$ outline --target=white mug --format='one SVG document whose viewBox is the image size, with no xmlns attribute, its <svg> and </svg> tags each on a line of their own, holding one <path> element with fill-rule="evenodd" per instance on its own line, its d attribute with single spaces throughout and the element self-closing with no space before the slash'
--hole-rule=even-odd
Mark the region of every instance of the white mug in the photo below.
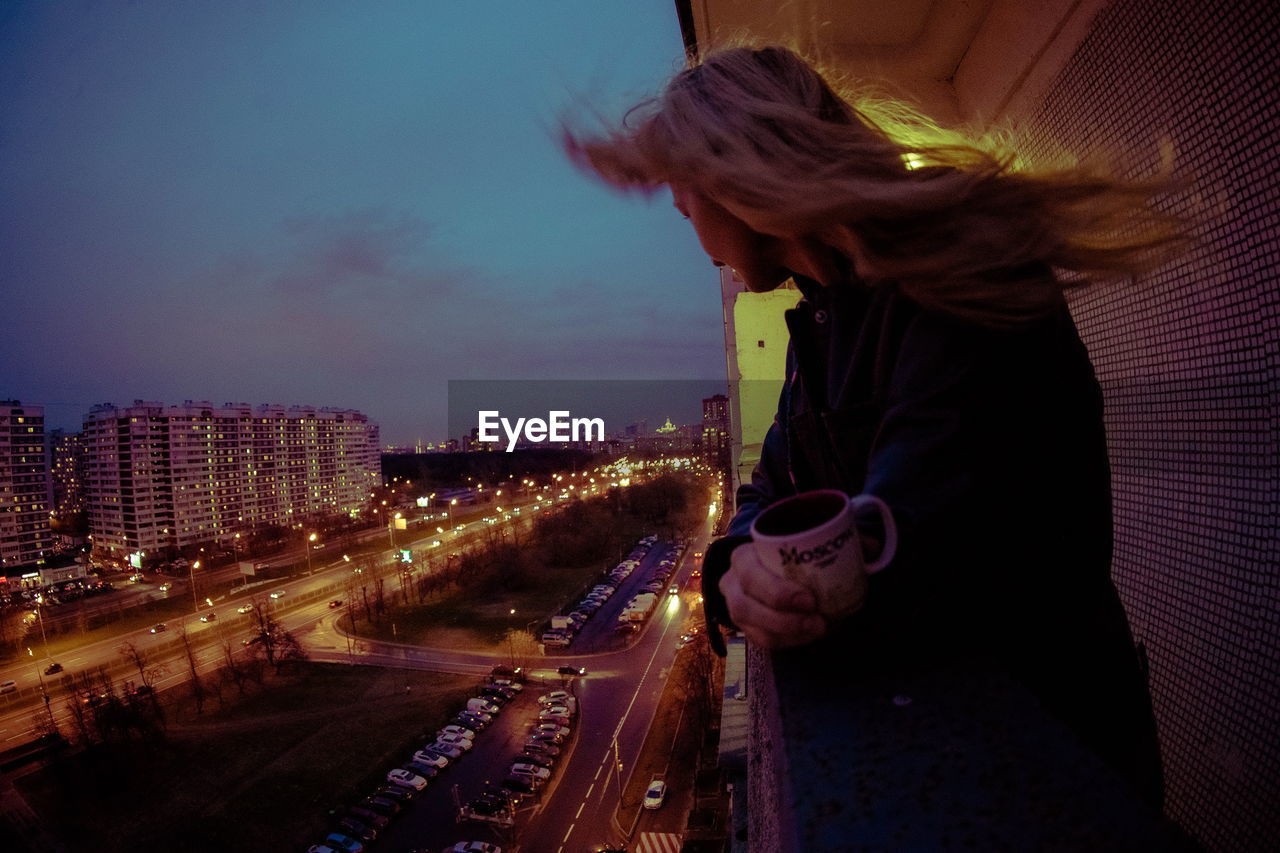
<svg viewBox="0 0 1280 853">
<path fill-rule="evenodd" d="M 752 522 L 751 533 L 757 556 L 768 569 L 810 589 L 814 594 L 819 612 L 830 619 L 846 616 L 860 609 L 866 599 L 869 576 L 882 569 L 891 561 L 896 551 L 897 531 L 890 508 L 880 499 L 868 493 L 851 497 L 840 491 L 827 489 L 804 492 L 771 504 Z M 856 512 L 866 506 L 874 506 L 881 516 L 885 539 L 881 553 L 874 562 L 867 562 L 855 522 Z"/>
</svg>

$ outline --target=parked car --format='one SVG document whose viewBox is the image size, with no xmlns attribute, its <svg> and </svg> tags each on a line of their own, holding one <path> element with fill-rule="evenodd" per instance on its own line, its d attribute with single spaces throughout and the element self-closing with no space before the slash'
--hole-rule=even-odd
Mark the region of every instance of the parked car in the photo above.
<svg viewBox="0 0 1280 853">
<path fill-rule="evenodd" d="M 500 847 L 490 843 L 478 841 L 472 841 L 470 842 L 458 842 L 454 845 L 444 849 L 443 853 L 503 853 Z"/>
<path fill-rule="evenodd" d="M 337 827 L 345 833 L 366 842 L 375 840 L 377 837 L 377 829 L 371 826 L 365 824 L 353 817 L 344 817 L 337 822 Z"/>
<path fill-rule="evenodd" d="M 325 838 L 325 843 L 334 848 L 340 850 L 347 851 L 347 853 L 363 853 L 365 846 L 362 842 L 357 839 L 342 833 L 335 832 L 330 834 Z"/>
<path fill-rule="evenodd" d="M 564 741 L 565 736 L 552 732 L 534 732 L 529 739 L 531 741 L 536 740 L 558 745 Z"/>
<path fill-rule="evenodd" d="M 533 751 L 543 755 L 555 757 L 560 755 L 560 747 L 552 743 L 534 738 L 529 738 L 524 745 L 521 751 L 528 752 Z"/>
<path fill-rule="evenodd" d="M 475 732 L 468 728 L 455 724 L 451 724 L 444 727 L 437 732 L 438 735 L 449 734 L 457 735 L 474 740 L 475 736 Z"/>
<path fill-rule="evenodd" d="M 645 793 L 643 801 L 644 808 L 649 809 L 658 809 L 663 805 L 667 788 L 665 781 L 658 779 L 653 779 Z"/>
<path fill-rule="evenodd" d="M 308 853 L 342 853 L 342 851 L 326 844 L 317 844 L 308 847 Z"/>
<path fill-rule="evenodd" d="M 369 809 L 388 818 L 393 817 L 398 814 L 401 809 L 401 805 L 395 801 L 385 798 L 375 796 L 371 796 L 364 801 L 364 805 Z"/>
<path fill-rule="evenodd" d="M 384 785 L 376 790 L 373 796 L 389 799 L 402 805 L 406 804 L 410 800 L 415 796 L 417 792 L 411 788 L 394 785 Z"/>
<path fill-rule="evenodd" d="M 416 790 L 421 790 L 425 788 L 428 780 L 416 774 L 401 768 L 398 768 L 388 772 L 386 779 L 391 783 L 413 788 Z"/>
<path fill-rule="evenodd" d="M 529 776 L 540 782 L 547 781 L 550 777 L 550 770 L 543 767 L 525 762 L 512 763 L 511 770 L 512 773 Z"/>
<path fill-rule="evenodd" d="M 522 752 L 514 757 L 514 761 L 525 762 L 550 769 L 554 764 L 555 758 L 535 752 Z"/>
<path fill-rule="evenodd" d="M 523 692 L 524 685 L 508 677 L 494 677 L 491 682 L 495 686 L 506 688 L 518 693 Z"/>
<path fill-rule="evenodd" d="M 460 747 L 445 743 L 436 742 L 424 748 L 427 751 L 434 752 L 451 760 L 456 760 L 462 757 L 464 752 Z"/>
<path fill-rule="evenodd" d="M 365 806 L 356 805 L 347 810 L 349 815 L 359 820 L 367 825 L 372 826 L 378 829 L 383 829 L 389 825 L 390 821 L 388 816 L 381 814 Z"/>
<path fill-rule="evenodd" d="M 473 745 L 473 739 L 454 734 L 445 734 L 437 737 L 437 743 L 445 744 L 456 747 L 465 751 L 471 749 Z"/>
<path fill-rule="evenodd" d="M 422 749 L 414 753 L 413 761 L 421 763 L 439 769 L 447 767 L 449 763 L 448 759 L 429 749 Z"/>
<path fill-rule="evenodd" d="M 565 700 L 572 698 L 572 694 L 564 690 L 554 690 L 538 698 L 539 705 L 547 705 L 560 704 Z"/>
<path fill-rule="evenodd" d="M 539 732 L 544 731 L 556 733 L 567 736 L 571 733 L 570 727 L 553 723 L 541 723 L 536 725 L 534 731 Z"/>
<path fill-rule="evenodd" d="M 437 776 L 440 770 L 436 765 L 415 760 L 406 763 L 402 768 L 423 777 L 429 781 Z"/>
<path fill-rule="evenodd" d="M 500 783 L 503 788 L 523 794 L 532 794 L 534 789 L 534 785 L 529 779 L 514 775 L 509 775 Z"/>
</svg>

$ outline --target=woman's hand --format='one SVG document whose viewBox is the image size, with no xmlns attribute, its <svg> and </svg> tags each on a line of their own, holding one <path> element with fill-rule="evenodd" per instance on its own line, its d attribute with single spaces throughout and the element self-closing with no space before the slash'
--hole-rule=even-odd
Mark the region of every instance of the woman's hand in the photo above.
<svg viewBox="0 0 1280 853">
<path fill-rule="evenodd" d="M 725 598 L 731 619 L 753 644 L 766 648 L 782 648 L 809 644 L 827 633 L 827 624 L 818 612 L 813 594 L 807 588 L 772 571 L 759 560 L 752 543 L 744 543 L 733 550 L 730 556 L 730 568 L 719 581 L 719 589 Z"/>
</svg>

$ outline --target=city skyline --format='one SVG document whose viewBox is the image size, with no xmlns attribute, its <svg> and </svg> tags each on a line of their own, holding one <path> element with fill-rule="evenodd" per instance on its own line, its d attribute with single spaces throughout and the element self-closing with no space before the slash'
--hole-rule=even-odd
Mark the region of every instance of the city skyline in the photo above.
<svg viewBox="0 0 1280 853">
<path fill-rule="evenodd" d="M 656 90 L 682 62 L 678 24 L 667 3 L 617 5 L 578 2 L 533 10 L 520 3 L 481 10 L 409 3 L 347 9 L 142 4 L 127 8 L 17 3 L 0 15 L 0 34 L 11 48 L 0 59 L 0 108 L 5 113 L 0 188 L 8 203 L 0 219 L 0 282 L 15 320 L 0 346 L 0 396 L 45 406 L 50 429 L 78 430 L 92 405 L 146 400 L 327 406 L 359 409 L 382 426 L 385 443 L 408 444 L 445 435 L 445 381 L 459 379 L 703 378 L 724 371 L 718 278 L 663 192 L 646 201 L 617 195 L 574 170 L 557 148 L 560 116 L 613 116 Z"/>
</svg>

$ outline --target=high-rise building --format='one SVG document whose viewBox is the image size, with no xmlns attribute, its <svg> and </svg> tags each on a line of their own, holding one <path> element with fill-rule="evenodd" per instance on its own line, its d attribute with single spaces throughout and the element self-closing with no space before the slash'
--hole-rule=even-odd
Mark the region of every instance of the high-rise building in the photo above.
<svg viewBox="0 0 1280 853">
<path fill-rule="evenodd" d="M 729 400 L 726 395 L 718 394 L 702 400 L 702 449 L 705 457 L 727 472 L 731 445 L 729 406 Z"/>
<path fill-rule="evenodd" d="M 379 429 L 358 411 L 305 407 L 222 405 L 188 401 L 178 407 L 137 400 L 131 407 L 97 406 L 86 416 L 83 437 L 86 465 L 86 497 L 97 558 L 117 561 L 134 552 L 159 553 L 197 543 L 231 541 L 236 533 L 273 525 L 290 525 L 329 515 L 359 513 L 380 480 Z"/>
<path fill-rule="evenodd" d="M 33 567 L 42 562 L 52 549 L 53 541 L 49 521 L 51 499 L 45 440 L 44 411 L 43 406 L 23 405 L 17 400 L 0 401 L 0 573 L 9 574 L 20 567 Z"/>
<path fill-rule="evenodd" d="M 52 489 L 52 507 L 54 517 L 67 521 L 85 510 L 84 497 L 84 457 L 82 437 L 80 433 L 67 433 L 62 430 L 52 430 L 49 435 Z"/>
</svg>

